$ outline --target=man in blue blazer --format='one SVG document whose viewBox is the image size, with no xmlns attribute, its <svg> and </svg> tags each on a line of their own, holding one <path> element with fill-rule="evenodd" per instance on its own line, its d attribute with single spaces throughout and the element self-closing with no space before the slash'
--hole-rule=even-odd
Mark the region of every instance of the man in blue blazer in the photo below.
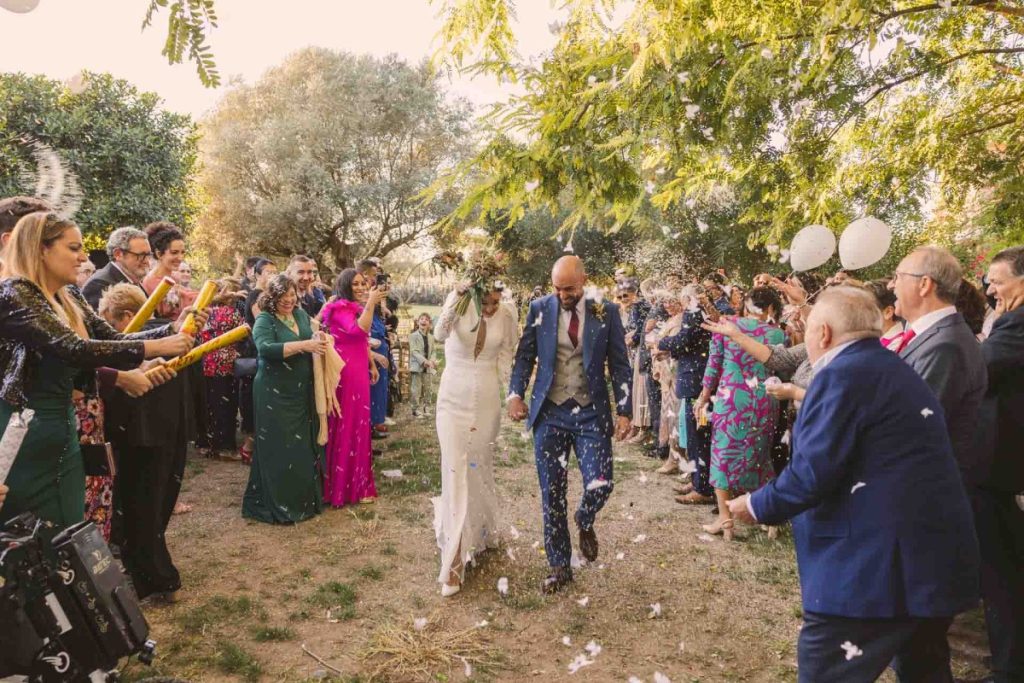
<svg viewBox="0 0 1024 683">
<path fill-rule="evenodd" d="M 881 317 L 871 294 L 845 285 L 822 293 L 807 322 L 806 345 L 815 373 L 794 428 L 792 461 L 778 478 L 760 490 L 730 502 L 730 511 L 741 520 L 777 525 L 792 518 L 805 618 L 797 647 L 800 682 L 874 682 L 891 662 L 900 681 L 952 682 L 946 633 L 954 615 L 973 607 L 978 601 L 979 559 L 971 512 L 938 399 L 912 368 L 879 344 Z"/>
<path fill-rule="evenodd" d="M 632 379 L 619 309 L 612 303 L 584 298 L 586 275 L 582 261 L 577 256 L 564 256 L 556 262 L 551 275 L 556 293 L 531 302 L 511 376 L 508 411 L 513 420 L 527 420 L 534 433 L 535 457 L 542 497 L 546 554 L 552 571 L 543 584 L 543 591 L 553 593 L 572 581 L 571 551 L 566 502 L 569 448 L 575 452 L 584 482 L 584 493 L 574 516 L 578 530 L 581 555 L 591 562 L 598 556 L 598 543 L 593 521 L 612 491 L 612 434 L 621 440 L 629 433 L 632 412 L 629 387 Z M 616 401 L 614 423 L 605 370 L 608 366 Z M 537 371 L 528 408 L 523 399 L 535 366 Z"/>
<path fill-rule="evenodd" d="M 698 427 L 693 410 L 693 402 L 702 392 L 702 382 L 708 359 L 711 333 L 701 327 L 705 320 L 704 314 L 699 305 L 699 298 L 705 291 L 695 284 L 683 288 L 684 294 L 688 293 L 690 298 L 690 308 L 684 312 L 681 329 L 677 334 L 660 340 L 658 348 L 677 360 L 677 374 L 674 388 L 685 422 L 687 456 L 696 468 L 692 476 L 692 491 L 676 498 L 678 502 L 686 504 L 714 502 L 714 490 L 709 481 L 710 467 L 710 426 Z"/>
</svg>

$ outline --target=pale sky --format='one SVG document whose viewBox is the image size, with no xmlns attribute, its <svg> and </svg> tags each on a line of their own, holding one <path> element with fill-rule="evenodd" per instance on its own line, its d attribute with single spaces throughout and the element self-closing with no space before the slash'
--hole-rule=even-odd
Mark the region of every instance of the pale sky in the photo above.
<svg viewBox="0 0 1024 683">
<path fill-rule="evenodd" d="M 82 69 L 111 73 L 145 90 L 156 92 L 164 99 L 166 108 L 199 117 L 215 104 L 222 91 L 203 88 L 192 64 L 169 66 L 160 52 L 166 33 L 166 14 L 158 17 L 153 27 L 140 31 L 147 0 L 40 0 L 37 8 L 26 15 L 0 10 L 0 71 L 21 71 L 66 80 Z M 380 56 L 395 53 L 413 64 L 433 53 L 441 21 L 438 17 L 440 0 L 433 4 L 423 0 L 215 0 L 220 22 L 210 40 L 224 84 L 237 74 L 250 83 L 294 51 L 310 45 Z M 519 0 L 517 34 L 524 57 L 550 49 L 555 41 L 548 24 L 562 18 L 565 13 L 551 8 L 550 0 Z M 455 78 L 447 89 L 479 106 L 504 99 L 511 90 L 491 79 Z"/>
</svg>

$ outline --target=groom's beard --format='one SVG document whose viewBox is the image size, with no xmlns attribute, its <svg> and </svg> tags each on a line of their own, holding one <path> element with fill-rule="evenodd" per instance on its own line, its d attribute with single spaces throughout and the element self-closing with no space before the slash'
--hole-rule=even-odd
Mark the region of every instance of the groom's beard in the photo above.
<svg viewBox="0 0 1024 683">
<path fill-rule="evenodd" d="M 566 311 L 570 311 L 574 309 L 578 304 L 582 297 L 578 297 L 571 300 L 568 304 L 560 299 L 561 308 Z"/>
</svg>

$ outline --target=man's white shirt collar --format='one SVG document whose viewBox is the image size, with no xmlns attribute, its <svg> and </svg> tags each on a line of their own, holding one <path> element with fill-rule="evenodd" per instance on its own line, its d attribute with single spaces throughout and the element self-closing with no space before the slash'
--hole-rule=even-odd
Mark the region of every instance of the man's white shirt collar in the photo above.
<svg viewBox="0 0 1024 683">
<path fill-rule="evenodd" d="M 910 324 L 909 328 L 914 331 L 915 336 L 919 336 L 931 327 L 946 317 L 953 315 L 957 312 L 955 306 L 951 305 L 926 314 L 920 317 Z"/>
<path fill-rule="evenodd" d="M 813 362 L 812 368 L 814 372 L 820 371 L 822 369 L 830 363 L 841 353 L 847 348 L 857 341 L 861 341 L 858 338 L 841 344 L 829 350 L 814 363 Z"/>
</svg>

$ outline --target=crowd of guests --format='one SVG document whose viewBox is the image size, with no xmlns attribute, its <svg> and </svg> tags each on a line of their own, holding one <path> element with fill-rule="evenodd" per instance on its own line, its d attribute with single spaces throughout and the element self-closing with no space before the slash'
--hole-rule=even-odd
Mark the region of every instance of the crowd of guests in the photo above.
<svg viewBox="0 0 1024 683">
<path fill-rule="evenodd" d="M 807 611 L 852 617 L 921 616 L 887 655 L 922 656 L 916 647 L 944 647 L 949 618 L 969 604 L 980 577 L 996 682 L 1024 680 L 1024 394 L 1024 247 L 1009 248 L 994 255 L 980 288 L 965 278 L 956 257 L 944 249 L 928 246 L 910 252 L 889 279 L 862 282 L 841 271 L 825 281 L 811 273 L 756 276 L 748 289 L 717 272 L 700 279 L 670 272 L 641 281 L 625 272 L 618 273 L 616 294 L 634 361 L 633 441 L 665 461 L 660 473 L 683 472 L 676 500 L 682 504 L 709 504 L 717 517 L 702 530 L 732 540 L 736 519 L 775 525 L 806 510 L 827 508 L 828 521 L 809 531 L 794 522 Z M 875 509 L 849 508 L 851 495 L 878 480 L 879 472 L 858 472 L 851 485 L 826 467 L 839 467 L 851 449 L 863 450 L 876 468 L 897 470 Z M 886 581 L 918 581 L 950 591 L 913 605 L 909 595 L 881 595 L 884 606 L 853 607 Z M 805 613 L 805 634 L 801 640 L 801 671 L 821 673 L 805 680 L 858 680 L 803 659 L 818 637 L 836 637 L 834 619 L 811 623 Z M 925 527 L 882 536 L 894 546 L 879 548 L 855 536 L 877 524 L 903 529 L 893 518 L 922 519 Z M 846 352 L 846 371 L 812 382 L 842 350 L 862 347 L 870 343 L 856 363 Z M 937 438 L 906 418 L 908 400 L 915 418 L 942 424 L 941 444 L 914 451 L 921 439 Z M 948 448 L 957 486 L 940 478 Z M 862 575 L 850 578 L 859 557 L 874 552 Z M 961 492 L 970 529 L 958 529 Z M 912 673 L 914 662 L 905 662 L 901 680 L 925 680 Z M 850 388 L 850 373 L 872 377 Z M 893 548 L 910 538 L 920 545 L 912 550 Z M 807 599 L 818 590 L 831 594 L 815 602 Z M 827 544 L 827 538 L 844 539 L 845 545 Z M 826 557 L 828 546 L 844 557 Z M 823 443 L 822 464 L 813 459 Z M 838 607 L 836 593 L 851 602 Z M 894 377 L 907 386 L 889 387 Z M 980 565 L 970 559 L 980 549 Z M 925 398 L 913 385 L 926 387 Z"/>
<path fill-rule="evenodd" d="M 0 485 L 0 524 L 27 511 L 62 528 L 86 519 L 94 522 L 118 553 L 140 598 L 173 600 L 182 583 L 164 537 L 172 515 L 190 511 L 178 499 L 190 444 L 207 457 L 242 461 L 251 467 L 241 506 L 244 517 L 270 523 L 296 523 L 319 513 L 323 507 L 373 502 L 377 495 L 370 461 L 388 435 L 399 393 L 392 348 L 397 346 L 397 302 L 388 299 L 387 278 L 374 258 L 339 273 L 331 290 L 322 283 L 314 258 L 294 255 L 282 274 L 271 260 L 255 257 L 239 264 L 238 273 L 215 280 L 214 297 L 201 312 L 193 306 L 197 298 L 183 232 L 169 221 L 115 229 L 106 241 L 107 262 L 98 268 L 88 257 L 79 228 L 36 198 L 18 197 L 0 200 L 0 368 L 0 420 L 5 432 L 31 414 L 5 485 Z M 422 323 L 413 355 L 416 412 L 429 411 L 431 375 L 437 365 L 430 324 Z M 165 362 L 247 323 L 251 337 L 205 354 L 199 362 L 175 372 Z M 336 359 L 329 389 L 336 407 L 320 420 L 315 399 L 313 357 Z M 168 278 L 169 290 L 140 331 L 124 332 L 152 294 Z"/>
</svg>

